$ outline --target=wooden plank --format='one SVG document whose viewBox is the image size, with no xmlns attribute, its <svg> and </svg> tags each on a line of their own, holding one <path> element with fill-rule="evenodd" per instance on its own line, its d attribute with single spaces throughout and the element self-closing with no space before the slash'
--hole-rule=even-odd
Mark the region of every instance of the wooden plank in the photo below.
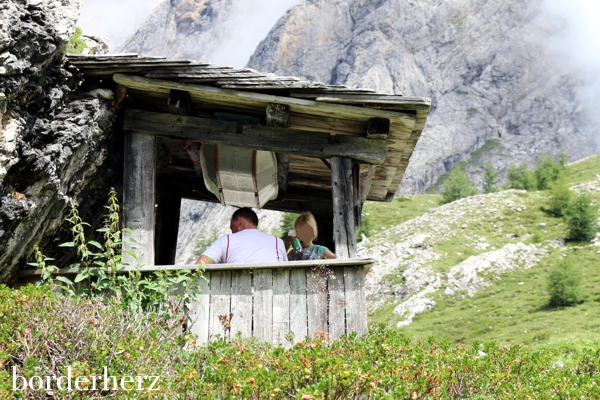
<svg viewBox="0 0 600 400">
<path fill-rule="evenodd" d="M 131 232 L 123 232 L 123 237 L 133 239 L 139 244 L 123 243 L 123 250 L 135 253 L 137 261 L 130 255 L 124 252 L 123 258 L 125 262 L 131 265 L 153 265 L 155 261 L 154 243 L 155 237 L 156 170 L 156 163 L 157 157 L 155 136 L 126 131 L 124 137 L 123 203 L 123 226 L 131 229 Z"/>
<path fill-rule="evenodd" d="M 254 272 L 254 304 L 253 327 L 253 336 L 265 341 L 272 341 L 273 335 L 273 284 L 272 286 L 273 273 L 273 269 L 262 269 Z"/>
<path fill-rule="evenodd" d="M 331 160 L 332 191 L 335 245 L 335 252 L 338 258 L 356 258 L 356 253 L 355 222 L 353 206 L 353 189 L 352 164 L 350 159 L 341 157 L 332 157 Z"/>
<path fill-rule="evenodd" d="M 346 305 L 346 322 L 347 334 L 354 332 L 361 335 L 367 332 L 366 311 L 366 301 L 364 267 L 350 268 L 344 267 L 344 277 Z"/>
<path fill-rule="evenodd" d="M 290 330 L 293 334 L 296 342 L 304 340 L 308 333 L 307 306 L 307 281 L 306 279 L 307 269 L 292 269 L 290 272 L 290 307 L 289 311 L 290 319 Z"/>
<path fill-rule="evenodd" d="M 233 338 L 239 331 L 242 337 L 246 338 L 252 336 L 252 323 L 253 307 L 252 284 L 252 276 L 250 271 L 246 270 L 237 270 L 232 272 L 231 307 L 231 311 L 233 314 L 231 321 L 231 334 Z"/>
<path fill-rule="evenodd" d="M 254 108 L 265 109 L 269 103 L 289 104 L 291 112 L 295 112 L 354 120 L 365 121 L 373 117 L 387 118 L 398 121 L 406 120 L 407 115 L 392 111 L 378 110 L 352 106 L 307 100 L 297 98 L 277 96 L 197 85 L 155 79 L 151 79 L 121 74 L 115 74 L 112 79 L 117 83 L 130 88 L 166 93 L 172 89 L 184 90 L 190 92 L 194 100 L 215 104 L 223 104 L 233 106 L 251 104 Z M 414 121 L 414 116 L 409 116 L 409 122 Z"/>
<path fill-rule="evenodd" d="M 307 306 L 308 328 L 308 335 L 311 337 L 319 336 L 327 340 L 328 329 L 327 324 L 327 278 L 320 266 L 312 270 L 307 270 L 306 276 L 307 288 Z"/>
<path fill-rule="evenodd" d="M 231 294 L 231 271 L 216 271 L 211 273 L 210 291 L 209 328 L 209 337 L 212 341 L 219 335 L 222 337 L 229 337 L 229 330 L 225 329 L 219 319 L 219 316 L 224 316 L 229 319 Z"/>
<path fill-rule="evenodd" d="M 209 320 L 210 312 L 209 308 L 210 304 L 210 294 L 209 283 L 204 279 L 199 279 L 198 283 L 199 289 L 202 292 L 198 301 L 190 303 L 191 317 L 191 323 L 188 329 L 197 337 L 196 343 L 201 346 L 209 340 Z M 210 283 L 211 276 L 211 272 L 205 272 L 204 275 Z"/>
<path fill-rule="evenodd" d="M 344 273 L 344 267 L 337 267 L 332 269 L 332 275 L 328 277 L 329 304 L 328 307 L 329 334 L 329 338 L 332 339 L 338 338 L 346 334 L 346 303 L 345 296 Z"/>
<path fill-rule="evenodd" d="M 290 330 L 290 270 L 273 270 L 273 332 L 272 341 L 278 344 L 287 345 L 288 343 L 285 338 Z"/>
<path fill-rule="evenodd" d="M 364 203 L 367 199 L 370 189 L 372 185 L 376 167 L 372 165 L 361 165 L 360 174 L 360 186 L 361 192 L 360 196 L 361 198 L 361 202 Z"/>
<path fill-rule="evenodd" d="M 249 125 L 243 125 L 241 134 L 237 134 L 237 126 L 236 122 L 220 121 L 203 118 L 170 115 L 165 113 L 157 113 L 135 110 L 125 110 L 124 129 L 162 136 L 177 137 L 210 144 L 226 144 L 231 146 L 284 153 L 291 153 L 318 158 L 327 158 L 331 156 L 349 157 L 356 160 L 374 164 L 382 164 L 385 159 L 386 145 L 384 141 L 370 140 L 366 138 L 338 135 L 334 136 L 321 132 L 312 132 L 272 127 Z"/>
<path fill-rule="evenodd" d="M 360 259 L 347 259 L 309 260 L 288 262 L 258 263 L 222 264 L 207 264 L 202 268 L 206 271 L 221 271 L 244 270 L 290 268 L 297 269 L 312 267 L 323 265 L 328 266 L 365 266 L 372 265 L 375 260 L 371 259 Z M 196 270 L 200 265 L 193 264 L 191 265 L 175 265 L 147 266 L 138 268 L 134 267 L 125 267 L 119 270 L 118 273 L 123 273 L 139 271 L 142 272 L 187 270 Z M 22 278 L 33 276 L 38 276 L 42 274 L 42 270 L 38 269 L 32 269 L 28 270 L 22 270 L 18 271 L 18 276 Z M 81 270 L 78 268 L 61 269 L 53 273 L 53 275 L 62 276 L 75 275 Z"/>
<path fill-rule="evenodd" d="M 289 156 L 284 153 L 276 153 L 277 165 L 277 177 L 279 190 L 286 193 L 288 185 L 289 165 Z"/>
</svg>

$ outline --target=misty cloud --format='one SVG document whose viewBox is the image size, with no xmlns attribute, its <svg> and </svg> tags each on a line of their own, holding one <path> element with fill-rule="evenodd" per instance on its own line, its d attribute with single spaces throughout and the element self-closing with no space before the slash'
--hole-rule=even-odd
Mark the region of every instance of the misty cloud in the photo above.
<svg viewBox="0 0 600 400">
<path fill-rule="evenodd" d="M 138 26 L 145 21 L 155 7 L 159 5 L 163 0 L 84 0 L 79 19 L 77 25 L 82 28 L 84 33 L 100 35 L 108 39 L 110 50 L 116 48 L 118 44 L 135 31 Z"/>
</svg>

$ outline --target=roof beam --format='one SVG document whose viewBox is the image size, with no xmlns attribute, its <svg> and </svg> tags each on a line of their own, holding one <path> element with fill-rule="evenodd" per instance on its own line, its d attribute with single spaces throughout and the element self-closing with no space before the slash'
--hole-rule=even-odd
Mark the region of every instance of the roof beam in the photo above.
<svg viewBox="0 0 600 400">
<path fill-rule="evenodd" d="M 379 165 L 385 161 L 386 143 L 382 140 L 372 140 L 365 138 L 340 135 L 333 136 L 328 133 L 307 131 L 273 127 L 250 125 L 241 125 L 241 134 L 238 134 L 238 124 L 234 122 L 150 112 L 135 110 L 125 110 L 123 129 L 161 136 L 176 137 L 199 142 L 214 144 L 226 144 L 231 146 L 283 153 L 289 153 L 322 159 L 334 156 L 347 157 L 370 164 Z"/>
<path fill-rule="evenodd" d="M 246 107 L 254 109 L 265 109 L 270 103 L 285 104 L 291 107 L 289 112 L 293 112 L 359 121 L 366 121 L 370 118 L 376 117 L 391 119 L 396 125 L 412 129 L 416 116 L 408 113 L 359 107 L 352 105 L 328 103 L 290 97 L 276 96 L 246 91 L 239 91 L 214 87 L 183 83 L 164 80 L 143 78 L 138 76 L 119 74 L 113 74 L 113 80 L 117 83 L 128 88 L 157 93 L 169 93 L 171 89 L 189 91 L 194 102 L 202 102 L 219 105 Z"/>
</svg>

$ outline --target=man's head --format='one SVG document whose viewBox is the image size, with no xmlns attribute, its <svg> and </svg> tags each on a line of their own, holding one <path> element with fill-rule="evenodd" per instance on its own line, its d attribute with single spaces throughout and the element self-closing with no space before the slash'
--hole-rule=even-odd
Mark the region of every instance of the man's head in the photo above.
<svg viewBox="0 0 600 400">
<path fill-rule="evenodd" d="M 258 218 L 255 212 L 251 208 L 243 207 L 245 208 L 240 208 L 234 212 L 231 219 L 230 226 L 232 233 L 236 233 L 243 230 L 248 229 L 256 229 L 258 222 Z"/>
</svg>

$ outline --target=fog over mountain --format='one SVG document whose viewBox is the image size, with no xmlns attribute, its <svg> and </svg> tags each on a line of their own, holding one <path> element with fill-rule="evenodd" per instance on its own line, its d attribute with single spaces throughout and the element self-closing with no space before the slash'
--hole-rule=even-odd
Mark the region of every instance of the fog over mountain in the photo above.
<svg viewBox="0 0 600 400">
<path fill-rule="evenodd" d="M 490 159 L 501 172 L 520 160 L 532 164 L 544 153 L 556 155 L 563 149 L 571 159 L 577 159 L 598 151 L 593 118 L 593 106 L 583 94 L 592 82 L 581 69 L 575 67 L 557 45 L 570 26 L 568 18 L 558 16 L 540 1 L 496 0 L 444 1 L 439 2 L 342 0 L 304 0 L 281 18 L 250 59 L 249 67 L 280 74 L 294 75 L 335 84 L 345 84 L 369 87 L 383 92 L 432 97 L 433 107 L 427 125 L 414 153 L 400 190 L 406 194 L 422 192 L 459 161 L 468 161 L 467 170 L 475 181 L 480 181 L 481 168 Z M 475 158 L 470 158 L 471 152 L 482 149 Z"/>
</svg>

